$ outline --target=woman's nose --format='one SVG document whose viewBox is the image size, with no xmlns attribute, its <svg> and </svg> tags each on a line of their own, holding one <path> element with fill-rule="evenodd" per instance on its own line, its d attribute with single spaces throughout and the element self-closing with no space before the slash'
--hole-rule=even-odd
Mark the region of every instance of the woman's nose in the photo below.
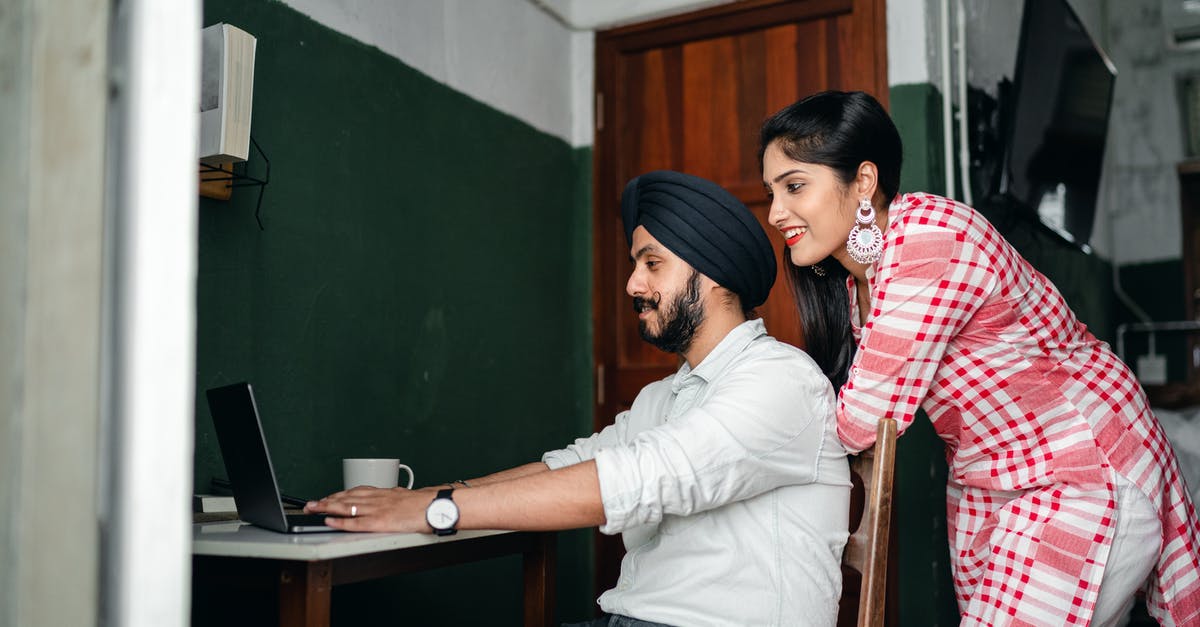
<svg viewBox="0 0 1200 627">
<path fill-rule="evenodd" d="M 782 204 L 777 195 L 771 198 L 767 219 L 769 224 L 777 228 L 782 228 L 787 216 L 787 212 L 783 209 Z"/>
</svg>

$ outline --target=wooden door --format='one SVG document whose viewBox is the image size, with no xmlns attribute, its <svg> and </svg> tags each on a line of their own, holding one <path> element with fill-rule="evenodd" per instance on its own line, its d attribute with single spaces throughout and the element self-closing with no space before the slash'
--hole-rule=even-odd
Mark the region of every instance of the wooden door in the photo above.
<svg viewBox="0 0 1200 627">
<path fill-rule="evenodd" d="M 887 106 L 885 0 L 747 0 L 685 15 L 598 33 L 596 43 L 597 128 L 594 159 L 594 342 L 597 391 L 596 430 L 606 427 L 617 413 L 629 407 L 640 388 L 675 371 L 678 358 L 661 352 L 639 339 L 636 319 L 624 290 L 631 266 L 619 215 L 620 195 L 627 180 L 652 169 L 673 169 L 708 178 L 727 188 L 751 208 L 765 227 L 768 210 L 757 155 L 757 133 L 762 122 L 774 112 L 808 94 L 827 89 L 867 90 Z M 803 347 L 802 333 L 782 274 L 760 312 L 772 336 Z M 620 539 L 597 536 L 597 592 L 615 584 L 622 553 Z M 767 228 L 777 254 L 783 249 L 780 236 Z"/>
</svg>

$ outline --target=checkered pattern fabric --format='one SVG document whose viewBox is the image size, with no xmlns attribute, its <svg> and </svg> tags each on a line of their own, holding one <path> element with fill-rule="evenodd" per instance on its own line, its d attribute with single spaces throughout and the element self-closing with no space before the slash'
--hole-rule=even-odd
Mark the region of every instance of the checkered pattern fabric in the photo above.
<svg viewBox="0 0 1200 627">
<path fill-rule="evenodd" d="M 950 470 L 948 517 L 956 593 L 964 625 L 1086 625 L 1090 620 L 1114 532 L 1116 511 L 1114 471 L 1121 473 L 1152 498 L 1163 525 L 1163 551 L 1145 589 L 1150 612 L 1164 624 L 1200 625 L 1200 529 L 1173 452 L 1131 371 L 1076 319 L 1053 284 L 1022 258 L 978 212 L 950 200 L 923 193 L 900 196 L 890 209 L 883 256 L 868 274 L 872 308 L 863 325 L 854 329 L 860 347 L 838 406 L 839 435 L 851 450 L 871 446 L 879 418 L 896 418 L 902 432 L 922 407 L 946 445 Z M 848 282 L 852 311 L 856 307 L 852 280 Z"/>
</svg>

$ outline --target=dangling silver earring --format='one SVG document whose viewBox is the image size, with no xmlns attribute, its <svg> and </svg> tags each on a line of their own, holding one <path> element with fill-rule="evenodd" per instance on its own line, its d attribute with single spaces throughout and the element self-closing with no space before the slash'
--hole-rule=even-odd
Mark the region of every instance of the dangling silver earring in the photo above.
<svg viewBox="0 0 1200 627">
<path fill-rule="evenodd" d="M 859 204 L 856 215 L 856 223 L 850 232 L 846 245 L 847 251 L 853 260 L 861 264 L 868 265 L 875 263 L 881 256 L 883 244 L 883 235 L 876 223 L 876 213 L 874 207 L 868 199 L 862 198 Z"/>
<path fill-rule="evenodd" d="M 811 267 L 814 274 L 819 277 L 826 277 L 827 273 L 826 269 L 822 265 L 818 264 L 815 264 Z"/>
</svg>

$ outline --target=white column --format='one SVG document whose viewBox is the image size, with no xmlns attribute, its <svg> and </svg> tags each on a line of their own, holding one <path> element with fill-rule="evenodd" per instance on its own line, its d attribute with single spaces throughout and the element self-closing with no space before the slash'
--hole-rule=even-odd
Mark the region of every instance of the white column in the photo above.
<svg viewBox="0 0 1200 627">
<path fill-rule="evenodd" d="M 197 178 L 200 0 L 122 0 L 113 30 L 113 112 L 110 129 L 109 212 L 106 267 L 109 322 L 105 354 L 106 398 L 107 492 L 103 501 L 111 506 L 104 519 L 104 623 L 111 625 L 157 627 L 189 624 L 190 566 L 190 498 L 193 464 L 193 436 Z"/>
<path fill-rule="evenodd" d="M 96 625 L 99 602 L 98 455 L 101 410 L 102 272 L 105 122 L 109 3 L 103 0 L 8 0 L 0 11 L 0 504 L 0 625 Z"/>
</svg>

